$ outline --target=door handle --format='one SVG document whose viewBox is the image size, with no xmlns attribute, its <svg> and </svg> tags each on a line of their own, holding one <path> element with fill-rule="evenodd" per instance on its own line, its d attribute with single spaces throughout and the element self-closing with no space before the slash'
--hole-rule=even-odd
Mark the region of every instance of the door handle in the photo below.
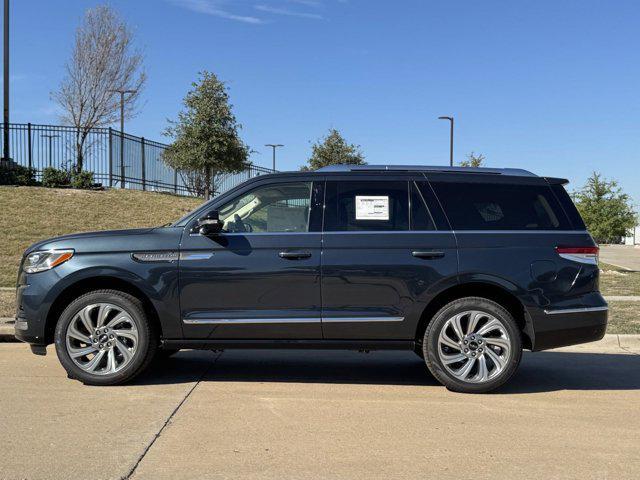
<svg viewBox="0 0 640 480">
<path fill-rule="evenodd" d="M 279 253 L 279 257 L 285 259 L 303 259 L 310 258 L 312 254 L 310 253 L 312 252 L 292 252 L 284 251 Z"/>
<path fill-rule="evenodd" d="M 426 259 L 441 258 L 445 256 L 444 252 L 440 251 L 413 251 L 412 256 L 419 258 Z"/>
</svg>

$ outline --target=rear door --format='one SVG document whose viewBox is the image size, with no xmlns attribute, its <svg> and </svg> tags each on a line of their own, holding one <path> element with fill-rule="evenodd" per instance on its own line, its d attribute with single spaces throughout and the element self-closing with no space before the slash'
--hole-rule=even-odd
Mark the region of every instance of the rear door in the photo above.
<svg viewBox="0 0 640 480">
<path fill-rule="evenodd" d="M 352 174 L 328 177 L 326 184 L 322 263 L 322 324 L 324 339 L 406 339 L 413 338 L 422 311 L 425 305 L 444 284 L 455 281 L 457 266 L 455 238 L 437 204 L 430 205 L 411 175 Z"/>
<path fill-rule="evenodd" d="M 533 176 L 515 176 L 486 174 L 444 173 L 428 172 L 427 176 L 456 234 L 459 249 L 460 279 L 464 282 L 474 281 L 499 283 L 530 304 L 526 306 L 562 308 L 578 308 L 583 306 L 583 297 L 596 289 L 597 266 L 578 263 L 559 257 L 555 247 L 581 247 L 595 245 L 565 191 L 549 185 L 546 179 Z M 559 199 L 560 194 L 563 202 L 570 202 L 564 209 Z M 565 213 L 569 207 L 573 209 L 572 216 Z"/>
</svg>

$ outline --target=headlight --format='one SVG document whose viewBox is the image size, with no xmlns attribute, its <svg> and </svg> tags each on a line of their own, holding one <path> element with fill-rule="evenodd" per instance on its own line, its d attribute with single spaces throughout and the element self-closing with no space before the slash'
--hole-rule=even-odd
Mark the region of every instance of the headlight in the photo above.
<svg viewBox="0 0 640 480">
<path fill-rule="evenodd" d="M 50 250 L 46 251 L 39 251 L 29 254 L 25 260 L 23 269 L 27 273 L 34 273 L 49 270 L 63 263 L 72 258 L 74 251 L 72 250 Z"/>
</svg>

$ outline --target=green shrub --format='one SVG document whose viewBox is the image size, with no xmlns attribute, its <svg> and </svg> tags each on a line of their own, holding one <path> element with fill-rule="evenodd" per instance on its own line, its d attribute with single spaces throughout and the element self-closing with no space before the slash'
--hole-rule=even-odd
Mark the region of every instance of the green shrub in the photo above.
<svg viewBox="0 0 640 480">
<path fill-rule="evenodd" d="M 81 172 L 73 172 L 71 175 L 71 187 L 79 189 L 89 189 L 93 186 L 94 182 L 94 176 L 93 172 L 87 171 L 83 171 Z"/>
<path fill-rule="evenodd" d="M 11 185 L 32 186 L 36 184 L 35 176 L 36 172 L 35 169 L 13 164 L 8 166 L 4 165 L 0 167 L 0 185 Z"/>
<path fill-rule="evenodd" d="M 42 186 L 49 188 L 56 188 L 70 186 L 71 184 L 71 177 L 70 173 L 66 170 L 61 169 L 57 169 L 53 167 L 48 167 L 43 170 L 42 179 Z"/>
</svg>

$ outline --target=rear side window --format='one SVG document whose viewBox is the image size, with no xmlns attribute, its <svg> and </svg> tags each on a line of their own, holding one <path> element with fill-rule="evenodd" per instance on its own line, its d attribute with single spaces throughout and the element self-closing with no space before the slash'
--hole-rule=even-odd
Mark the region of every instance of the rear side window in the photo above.
<svg viewBox="0 0 640 480">
<path fill-rule="evenodd" d="M 557 184 L 550 187 L 569 219 L 574 229 L 579 230 L 586 230 L 586 227 L 578 211 L 570 197 L 562 185 Z"/>
<path fill-rule="evenodd" d="M 433 182 L 432 186 L 440 200 L 454 230 L 570 230 L 571 226 L 561 206 L 549 186 L 545 185 L 495 183 L 490 182 Z"/>
<path fill-rule="evenodd" d="M 409 230 L 409 202 L 408 181 L 375 181 L 328 181 L 326 185 L 324 231 L 368 231 Z"/>
</svg>

